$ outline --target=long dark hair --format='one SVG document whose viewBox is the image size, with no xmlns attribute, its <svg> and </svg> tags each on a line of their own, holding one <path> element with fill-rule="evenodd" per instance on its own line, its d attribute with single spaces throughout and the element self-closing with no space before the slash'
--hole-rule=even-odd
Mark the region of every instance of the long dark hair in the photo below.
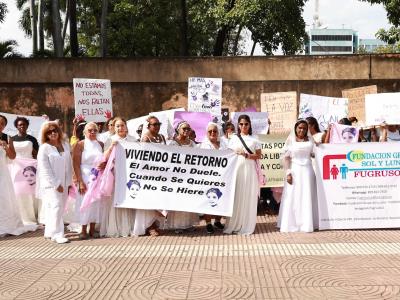
<svg viewBox="0 0 400 300">
<path fill-rule="evenodd" d="M 306 120 L 302 119 L 300 120 L 298 120 L 295 124 L 294 129 L 295 133 L 294 131 L 296 137 L 298 137 L 297 135 L 297 131 L 296 131 L 298 126 L 301 124 L 305 124 L 307 127 L 307 131 L 308 129 L 308 124 Z M 306 135 L 307 137 L 307 134 Z"/>
<path fill-rule="evenodd" d="M 245 114 L 241 115 L 240 115 L 238 119 L 238 124 L 237 131 L 240 136 L 241 132 L 239 124 L 241 120 L 245 120 L 248 121 L 250 129 L 249 127 L 249 135 L 252 135 L 252 130 L 251 121 L 249 116 Z"/>
<path fill-rule="evenodd" d="M 309 129 L 310 128 L 314 128 L 316 132 L 321 132 L 317 119 L 313 117 L 307 117 L 306 120 L 308 124 Z"/>
</svg>

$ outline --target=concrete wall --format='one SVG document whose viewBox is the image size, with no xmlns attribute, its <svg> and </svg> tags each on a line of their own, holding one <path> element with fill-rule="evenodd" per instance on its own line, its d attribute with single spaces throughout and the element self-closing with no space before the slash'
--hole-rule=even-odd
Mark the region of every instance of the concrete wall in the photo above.
<svg viewBox="0 0 400 300">
<path fill-rule="evenodd" d="M 328 96 L 341 96 L 341 91 L 345 89 L 374 84 L 378 85 L 378 92 L 400 92 L 400 55 L 347 55 L 345 56 L 291 56 L 257 57 L 187 58 L 164 58 L 100 59 L 96 58 L 62 59 L 0 59 L 0 111 L 19 114 L 36 115 L 47 114 L 52 118 L 62 118 L 67 124 L 72 120 L 74 113 L 72 78 L 102 78 L 111 80 L 114 108 L 114 114 L 129 118 L 140 116 L 152 111 L 185 106 L 187 99 L 187 78 L 195 76 L 202 77 L 223 77 L 223 106 L 234 112 L 250 106 L 260 107 L 260 93 L 290 91 Z"/>
</svg>

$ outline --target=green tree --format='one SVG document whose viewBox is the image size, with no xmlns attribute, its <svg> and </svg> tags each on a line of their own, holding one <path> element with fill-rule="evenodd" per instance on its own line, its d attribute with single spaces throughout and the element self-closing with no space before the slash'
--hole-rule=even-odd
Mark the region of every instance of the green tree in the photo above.
<svg viewBox="0 0 400 300">
<path fill-rule="evenodd" d="M 5 18 L 5 16 L 8 11 L 6 3 L 2 2 L 0 2 L 0 23 L 4 22 Z"/>
<path fill-rule="evenodd" d="M 14 40 L 8 40 L 4 41 L 0 41 L 0 58 L 9 58 L 22 57 L 22 55 L 15 50 L 17 49 L 15 49 L 18 45 L 16 41 Z"/>
</svg>

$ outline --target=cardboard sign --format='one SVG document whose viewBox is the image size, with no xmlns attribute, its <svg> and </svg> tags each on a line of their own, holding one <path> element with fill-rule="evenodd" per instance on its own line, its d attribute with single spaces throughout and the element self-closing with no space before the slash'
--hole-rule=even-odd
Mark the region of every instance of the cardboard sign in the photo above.
<svg viewBox="0 0 400 300">
<path fill-rule="evenodd" d="M 365 96 L 368 94 L 377 94 L 377 85 L 370 85 L 372 86 L 367 86 L 350 89 L 344 90 L 342 92 L 342 98 L 348 98 L 349 102 L 348 105 L 348 113 L 349 117 L 356 117 L 358 120 L 358 126 L 362 127 L 365 126 Z"/>
<path fill-rule="evenodd" d="M 113 113 L 112 106 L 111 85 L 110 80 L 98 79 L 94 79 L 74 78 L 73 81 L 75 105 L 75 116 L 83 118 L 86 122 L 103 122 L 112 117 Z"/>
</svg>

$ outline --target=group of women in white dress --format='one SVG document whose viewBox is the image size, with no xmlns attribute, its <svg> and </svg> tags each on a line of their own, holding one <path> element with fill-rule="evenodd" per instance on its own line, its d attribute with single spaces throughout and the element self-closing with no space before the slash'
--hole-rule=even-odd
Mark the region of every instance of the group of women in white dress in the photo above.
<svg viewBox="0 0 400 300">
<path fill-rule="evenodd" d="M 0 235 L 11 234 L 20 234 L 29 230 L 35 230 L 40 223 L 44 224 L 44 237 L 61 244 L 69 241 L 64 234 L 64 217 L 72 194 L 75 201 L 74 219 L 80 224 L 80 238 L 84 239 L 102 236 L 113 237 L 138 236 L 148 234 L 154 236 L 160 235 L 160 229 L 172 229 L 179 233 L 195 230 L 193 226 L 199 222 L 199 215 L 191 212 L 131 209 L 114 207 L 112 194 L 98 201 L 88 202 L 84 199 L 90 192 L 90 184 L 105 168 L 115 145 L 121 141 L 138 142 L 135 138 L 129 136 L 126 121 L 119 117 L 114 118 L 108 127 L 109 131 L 104 143 L 100 141 L 101 137 L 97 124 L 92 122 L 86 124 L 83 131 L 84 139 L 76 142 L 72 147 L 72 153 L 58 122 L 46 122 L 42 127 L 40 135 L 40 147 L 30 137 L 26 138 L 26 129 L 29 124 L 26 119 L 15 125 L 19 131 L 20 138 L 11 138 L 2 133 L 7 123 L 7 118 L 0 116 L 1 147 L 0 152 L 0 183 L 6 192 L 0 195 L 0 202 L 3 208 L 0 213 Z M 233 213 L 232 217 L 226 219 L 224 225 L 221 216 L 205 215 L 207 233 L 213 233 L 215 229 L 222 230 L 226 233 L 251 234 L 255 231 L 259 188 L 255 161 L 261 157 L 261 145 L 252 134 L 251 119 L 246 115 L 240 115 L 238 122 L 238 134 L 222 137 L 220 125 L 210 122 L 206 129 L 206 140 L 199 145 L 190 139 L 191 128 L 189 122 L 183 121 L 176 126 L 176 134 L 173 140 L 168 140 L 159 132 L 161 123 L 153 115 L 147 119 L 140 142 L 166 144 L 185 147 L 199 147 L 205 149 L 219 150 L 232 149 L 239 157 L 237 167 L 237 175 Z M 16 157 L 14 144 L 26 142 L 17 147 L 21 156 L 37 157 L 36 192 L 32 199 L 22 199 L 17 202 L 7 164 Z M 22 201 L 24 205 L 17 205 Z M 212 226 L 212 219 L 216 220 Z"/>
</svg>

